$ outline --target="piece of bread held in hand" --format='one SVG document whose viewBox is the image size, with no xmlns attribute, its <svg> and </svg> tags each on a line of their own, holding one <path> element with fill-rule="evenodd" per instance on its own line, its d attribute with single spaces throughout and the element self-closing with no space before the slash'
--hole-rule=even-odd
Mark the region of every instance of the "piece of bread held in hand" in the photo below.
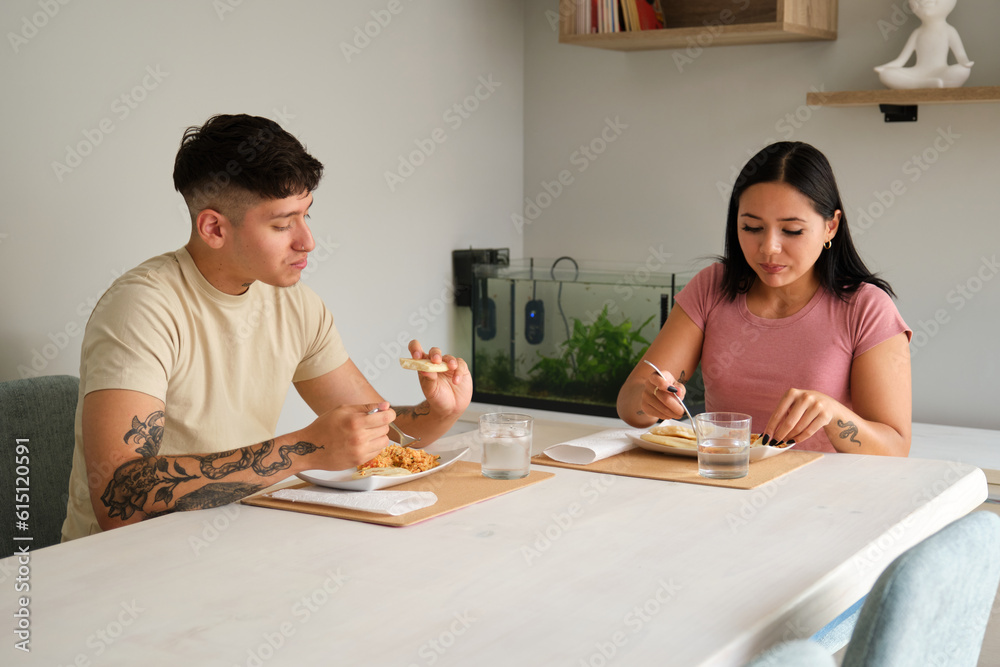
<svg viewBox="0 0 1000 667">
<path fill-rule="evenodd" d="M 427 359 L 399 358 L 400 364 L 403 369 L 427 372 L 444 372 L 448 370 L 447 363 L 434 363 Z"/>
</svg>

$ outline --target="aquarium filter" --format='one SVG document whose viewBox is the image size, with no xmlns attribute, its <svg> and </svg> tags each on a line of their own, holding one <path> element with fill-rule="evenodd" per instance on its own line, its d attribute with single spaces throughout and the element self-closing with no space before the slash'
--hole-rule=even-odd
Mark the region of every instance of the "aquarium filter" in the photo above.
<svg viewBox="0 0 1000 667">
<path fill-rule="evenodd" d="M 525 338 L 528 343 L 533 344 L 538 344 L 542 342 L 544 338 L 544 325 L 545 313 L 543 300 L 537 299 L 531 299 L 525 305 Z"/>
<path fill-rule="evenodd" d="M 470 249 L 454 250 L 452 256 L 455 304 L 459 306 L 471 307 L 473 298 L 474 265 L 483 265 L 509 266 L 509 248 L 477 249 Z M 485 294 L 485 289 L 480 291 Z"/>
</svg>

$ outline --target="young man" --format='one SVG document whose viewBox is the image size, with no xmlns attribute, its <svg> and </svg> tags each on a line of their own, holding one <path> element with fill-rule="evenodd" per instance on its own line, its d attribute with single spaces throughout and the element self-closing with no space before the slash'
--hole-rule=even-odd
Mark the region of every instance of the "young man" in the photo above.
<svg viewBox="0 0 1000 667">
<path fill-rule="evenodd" d="M 448 364 L 447 372 L 417 374 L 426 400 L 418 406 L 392 409 L 367 381 L 348 356 L 330 314 L 318 296 L 299 281 L 315 244 L 306 219 L 324 167 L 293 137 L 267 118 L 221 115 L 185 132 L 175 163 L 174 184 L 186 201 L 192 220 L 191 238 L 184 248 L 149 260 L 122 276 L 101 299 L 88 322 L 82 349 L 80 394 L 76 419 L 76 443 L 63 541 L 179 510 L 206 508 L 231 503 L 305 469 L 347 470 L 374 457 L 387 443 L 390 421 L 428 445 L 447 431 L 471 401 L 472 380 L 465 362 L 433 348 L 425 352 L 417 340 L 409 344 L 411 356 Z M 319 417 L 302 430 L 274 437 L 289 381 Z"/>
</svg>

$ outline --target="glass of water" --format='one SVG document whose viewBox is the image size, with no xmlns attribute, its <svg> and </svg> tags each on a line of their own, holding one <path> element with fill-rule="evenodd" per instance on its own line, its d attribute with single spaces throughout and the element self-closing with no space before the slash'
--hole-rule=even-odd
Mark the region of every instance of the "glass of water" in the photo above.
<svg viewBox="0 0 1000 667">
<path fill-rule="evenodd" d="M 720 479 L 732 479 L 746 477 L 749 471 L 749 452 L 751 421 L 750 415 L 730 412 L 711 412 L 694 415 L 694 427 L 698 444 L 698 461 L 699 475 L 707 478 Z"/>
<path fill-rule="evenodd" d="M 482 474 L 487 478 L 508 480 L 526 477 L 529 473 L 532 439 L 533 418 L 524 414 L 510 413 L 489 413 L 481 416 L 479 422 L 479 433 L 483 443 L 482 464 Z"/>
</svg>

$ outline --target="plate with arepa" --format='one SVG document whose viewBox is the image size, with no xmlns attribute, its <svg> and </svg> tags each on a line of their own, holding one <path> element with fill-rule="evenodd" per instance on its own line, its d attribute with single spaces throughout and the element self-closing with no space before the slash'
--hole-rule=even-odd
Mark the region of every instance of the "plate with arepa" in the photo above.
<svg viewBox="0 0 1000 667">
<path fill-rule="evenodd" d="M 630 438 L 640 447 L 649 451 L 681 456 L 697 457 L 697 440 L 693 430 L 689 424 L 675 420 L 665 420 L 638 436 L 630 434 Z M 761 444 L 761 434 L 751 434 L 750 457 L 751 462 L 777 455 L 793 447 L 789 446 L 778 448 Z"/>
</svg>

